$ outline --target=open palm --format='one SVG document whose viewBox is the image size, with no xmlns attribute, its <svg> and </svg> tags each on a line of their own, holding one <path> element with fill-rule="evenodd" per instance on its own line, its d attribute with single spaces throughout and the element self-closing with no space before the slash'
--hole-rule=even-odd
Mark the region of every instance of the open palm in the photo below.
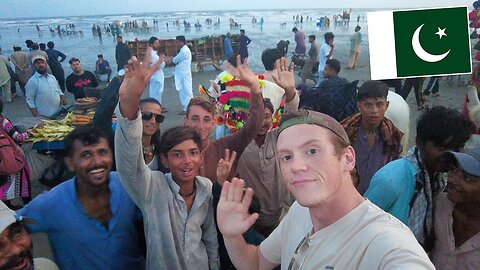
<svg viewBox="0 0 480 270">
<path fill-rule="evenodd" d="M 226 182 L 223 184 L 220 198 L 217 209 L 217 223 L 224 238 L 232 238 L 240 236 L 244 233 L 255 223 L 258 218 L 258 213 L 249 214 L 248 210 L 253 198 L 253 190 L 248 187 L 244 193 L 244 189 L 245 183 L 243 179 L 233 178 L 231 182 Z"/>
</svg>

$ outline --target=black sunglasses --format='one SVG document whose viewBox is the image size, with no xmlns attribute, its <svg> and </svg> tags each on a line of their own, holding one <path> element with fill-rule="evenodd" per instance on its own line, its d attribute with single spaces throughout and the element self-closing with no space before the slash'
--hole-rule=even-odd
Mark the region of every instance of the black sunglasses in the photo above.
<svg viewBox="0 0 480 270">
<path fill-rule="evenodd" d="M 154 115 L 155 117 L 155 122 L 157 123 L 161 123 L 163 122 L 165 117 L 163 115 L 151 113 L 152 112 L 143 112 L 142 115 L 142 120 L 147 120 L 145 121 L 151 120 Z"/>
</svg>

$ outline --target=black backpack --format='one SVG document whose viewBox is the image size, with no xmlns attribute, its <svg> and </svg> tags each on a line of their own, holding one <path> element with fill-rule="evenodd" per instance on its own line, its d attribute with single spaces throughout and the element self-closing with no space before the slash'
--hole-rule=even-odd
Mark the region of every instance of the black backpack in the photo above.
<svg viewBox="0 0 480 270">
<path fill-rule="evenodd" d="M 300 85 L 296 88 L 301 90 L 299 107 L 324 113 L 334 118 L 339 122 L 348 117 L 358 112 L 357 101 L 358 80 L 356 80 L 347 84 L 341 85 L 320 90 L 314 87 L 310 87 L 303 84 Z"/>
</svg>

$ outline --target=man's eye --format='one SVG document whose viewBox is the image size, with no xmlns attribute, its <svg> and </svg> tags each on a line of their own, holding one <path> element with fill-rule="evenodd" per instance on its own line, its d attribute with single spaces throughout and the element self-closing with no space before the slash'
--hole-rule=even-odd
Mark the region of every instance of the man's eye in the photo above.
<svg viewBox="0 0 480 270">
<path fill-rule="evenodd" d="M 316 154 L 318 151 L 318 149 L 310 149 L 306 152 L 311 155 L 313 154 Z"/>
<path fill-rule="evenodd" d="M 281 157 L 281 160 L 284 161 L 288 161 L 292 158 L 291 157 L 290 155 L 285 155 Z"/>
</svg>

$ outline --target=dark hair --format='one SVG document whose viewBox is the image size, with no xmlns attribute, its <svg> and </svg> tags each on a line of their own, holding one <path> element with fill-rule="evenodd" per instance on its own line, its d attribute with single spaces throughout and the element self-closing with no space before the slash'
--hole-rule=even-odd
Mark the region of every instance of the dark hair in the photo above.
<svg viewBox="0 0 480 270">
<path fill-rule="evenodd" d="M 161 131 L 159 128 L 152 136 L 151 140 L 151 144 L 154 146 L 154 151 L 158 153 L 159 155 L 160 151 L 159 153 L 161 146 Z M 150 103 L 157 104 L 160 108 L 162 107 L 159 101 L 154 98 L 143 98 L 145 99 L 141 99 L 139 104 L 141 108 L 143 104 Z"/>
<path fill-rule="evenodd" d="M 154 98 L 143 98 L 145 99 L 141 99 L 139 105 L 141 106 L 146 103 L 153 103 L 159 105 L 160 107 L 162 106 L 158 100 Z"/>
<path fill-rule="evenodd" d="M 361 28 L 358 24 L 355 28 L 356 33 L 357 32 L 361 30 Z"/>
<path fill-rule="evenodd" d="M 381 81 L 379 81 L 369 80 L 362 84 L 358 91 L 357 97 L 359 101 L 362 100 L 369 98 L 387 98 L 388 92 L 389 92 L 389 88 L 387 84 Z"/>
<path fill-rule="evenodd" d="M 149 39 L 149 44 L 152 45 L 153 45 L 156 40 L 158 40 L 158 38 L 153 36 Z"/>
<path fill-rule="evenodd" d="M 100 128 L 91 124 L 86 125 L 78 126 L 64 139 L 64 152 L 66 156 L 73 156 L 73 150 L 75 141 L 79 140 L 84 146 L 94 145 L 98 143 L 102 138 L 106 139 L 110 147 L 110 141 L 109 143 L 110 138 L 108 134 Z"/>
<path fill-rule="evenodd" d="M 55 48 L 54 47 L 54 42 L 50 41 L 47 43 L 47 47 L 51 49 Z"/>
<path fill-rule="evenodd" d="M 117 35 L 116 38 L 118 39 L 119 38 L 123 39 L 124 38 L 120 35 Z"/>
<path fill-rule="evenodd" d="M 264 106 L 265 108 L 270 110 L 272 114 L 273 115 L 275 111 L 274 107 L 270 99 L 268 98 L 264 98 L 263 101 L 264 102 Z"/>
<path fill-rule="evenodd" d="M 46 44 L 44 43 L 40 43 L 39 46 L 41 50 L 45 50 L 46 48 Z"/>
<path fill-rule="evenodd" d="M 293 27 L 292 30 L 292 32 L 294 32 L 298 31 L 298 28 L 297 27 Z"/>
<path fill-rule="evenodd" d="M 34 50 L 38 50 L 39 49 L 39 45 L 36 43 L 32 43 L 30 46 L 31 49 Z"/>
<path fill-rule="evenodd" d="M 458 149 L 463 148 L 464 144 L 468 140 L 471 133 L 468 123 L 460 112 L 454 109 L 442 107 L 443 106 L 437 106 L 428 110 L 421 115 L 417 122 L 417 140 L 423 143 L 430 141 L 439 146 L 442 146 L 447 139 L 452 138 L 448 146 L 454 149 Z"/>
<path fill-rule="evenodd" d="M 80 60 L 74 57 L 70 59 L 69 62 L 70 66 L 73 62 L 79 61 L 77 62 L 80 62 Z"/>
<path fill-rule="evenodd" d="M 4 103 L 3 104 L 3 100 L 4 99 L 0 98 L 0 114 L 3 113 Z"/>
<path fill-rule="evenodd" d="M 240 29 L 241 34 L 242 33 L 245 33 L 245 30 L 244 29 Z"/>
<path fill-rule="evenodd" d="M 187 126 L 178 126 L 169 129 L 162 134 L 161 139 L 160 154 L 167 158 L 168 153 L 172 148 L 181 143 L 188 140 L 193 140 L 201 151 L 202 146 L 201 139 L 198 133 L 194 129 Z"/>
<path fill-rule="evenodd" d="M 341 69 L 341 65 L 339 61 L 336 59 L 328 59 L 326 62 L 326 66 L 327 66 L 332 69 L 336 71 L 338 73 L 339 73 Z"/>
<path fill-rule="evenodd" d="M 21 47 L 16 45 L 14 46 L 13 47 L 14 52 L 21 51 Z"/>
<path fill-rule="evenodd" d="M 314 35 L 309 35 L 308 37 L 311 39 L 315 40 L 316 38 L 316 36 Z"/>
<path fill-rule="evenodd" d="M 98 53 L 97 58 L 103 58 L 103 55 L 101 54 L 99 54 Z"/>
<path fill-rule="evenodd" d="M 282 56 L 279 50 L 275 48 L 275 49 L 270 48 L 263 51 L 261 56 L 262 62 L 266 70 L 271 71 L 275 68 L 274 67 L 276 60 L 280 59 Z"/>
<path fill-rule="evenodd" d="M 199 96 L 192 98 L 187 106 L 186 116 L 187 115 L 188 117 L 190 110 L 190 108 L 193 106 L 199 106 L 207 111 L 213 115 L 215 110 L 215 104 L 212 102 L 211 101 Z"/>
<path fill-rule="evenodd" d="M 181 35 L 177 36 L 176 35 L 176 40 L 177 40 L 185 44 L 186 44 L 186 40 L 185 36 Z"/>
<path fill-rule="evenodd" d="M 327 41 L 331 39 L 334 39 L 334 34 L 331 32 L 326 32 L 324 35 L 325 41 Z"/>
</svg>

